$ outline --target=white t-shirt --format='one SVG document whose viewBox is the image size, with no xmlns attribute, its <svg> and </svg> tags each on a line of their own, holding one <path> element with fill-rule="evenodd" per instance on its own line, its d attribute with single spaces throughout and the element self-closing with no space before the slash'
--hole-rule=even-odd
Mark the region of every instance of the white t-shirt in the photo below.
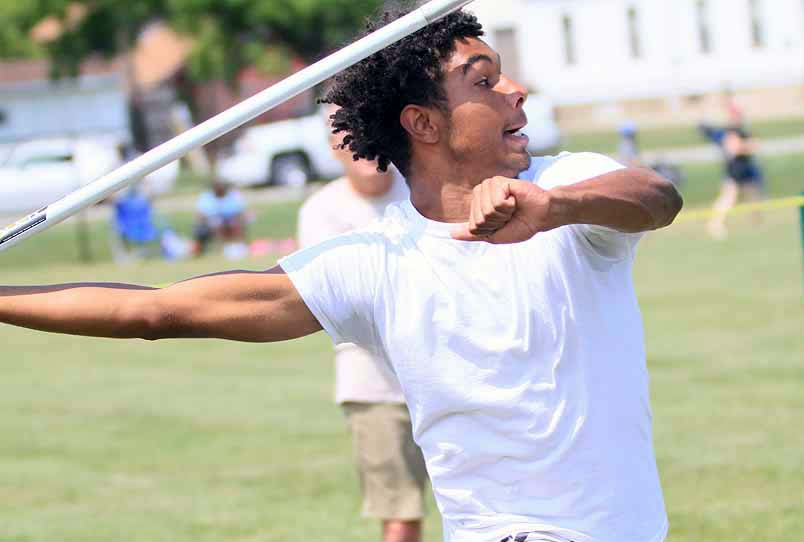
<svg viewBox="0 0 804 542">
<path fill-rule="evenodd" d="M 383 221 L 372 228 L 348 234 L 295 254 L 280 262 L 305 302 L 335 342 L 352 341 L 385 357 L 395 368 L 411 413 L 415 440 L 422 449 L 448 542 L 494 542 L 510 534 L 535 530 L 577 542 L 661 542 L 668 526 L 653 448 L 648 383 L 641 319 L 631 278 L 632 262 L 639 234 L 624 234 L 600 226 L 572 225 L 541 233 L 522 243 L 505 245 L 456 241 L 448 234 L 454 225 L 427 220 L 408 202 L 390 206 Z M 519 176 L 546 188 L 578 182 L 622 167 L 609 158 L 591 153 L 563 154 L 556 157 L 534 158 L 529 169 Z"/>
<path fill-rule="evenodd" d="M 409 187 L 400 175 L 396 175 L 389 191 L 380 197 L 366 197 L 356 192 L 347 178 L 340 178 L 329 183 L 310 197 L 300 209 L 298 228 L 298 240 L 302 248 L 311 246 L 339 235 L 365 226 L 382 217 L 388 204 L 409 199 Z M 388 364 L 363 348 L 350 343 L 336 345 L 336 357 L 335 399 L 339 403 L 349 402 L 372 403 L 404 403 L 404 398 L 397 379 Z"/>
</svg>

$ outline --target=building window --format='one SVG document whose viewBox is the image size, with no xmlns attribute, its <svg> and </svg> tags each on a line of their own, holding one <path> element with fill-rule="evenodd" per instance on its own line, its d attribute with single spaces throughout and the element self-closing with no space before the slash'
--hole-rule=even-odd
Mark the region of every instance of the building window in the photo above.
<svg viewBox="0 0 804 542">
<path fill-rule="evenodd" d="M 709 14 L 709 8 L 707 0 L 696 0 L 696 9 L 697 29 L 700 52 L 704 54 L 708 54 L 712 52 L 711 33 L 711 28 Z"/>
<path fill-rule="evenodd" d="M 639 20 L 638 13 L 635 7 L 631 6 L 627 10 L 628 33 L 630 54 L 632 58 L 637 59 L 642 58 L 642 49 L 639 30 Z"/>
<path fill-rule="evenodd" d="M 749 8 L 752 46 L 756 48 L 762 48 L 766 46 L 765 37 L 765 32 L 761 10 L 762 8 L 762 4 L 760 0 L 748 0 Z"/>
<path fill-rule="evenodd" d="M 564 48 L 565 63 L 568 65 L 574 65 L 577 61 L 575 45 L 574 25 L 572 19 L 569 15 L 565 14 L 562 17 L 562 29 Z"/>
<path fill-rule="evenodd" d="M 515 29 L 511 28 L 495 29 L 493 35 L 494 41 L 497 51 L 505 61 L 504 72 L 510 78 L 516 81 L 521 81 L 521 65 L 519 53 L 519 48 L 517 45 L 517 34 Z"/>
</svg>

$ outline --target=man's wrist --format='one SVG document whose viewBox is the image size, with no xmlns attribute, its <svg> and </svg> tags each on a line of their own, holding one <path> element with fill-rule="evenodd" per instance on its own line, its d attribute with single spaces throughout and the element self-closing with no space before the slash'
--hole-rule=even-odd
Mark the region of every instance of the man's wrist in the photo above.
<svg viewBox="0 0 804 542">
<path fill-rule="evenodd" d="M 546 192 L 547 201 L 548 219 L 553 228 L 578 223 L 578 201 L 572 192 L 568 191 L 565 186 L 558 186 Z"/>
</svg>

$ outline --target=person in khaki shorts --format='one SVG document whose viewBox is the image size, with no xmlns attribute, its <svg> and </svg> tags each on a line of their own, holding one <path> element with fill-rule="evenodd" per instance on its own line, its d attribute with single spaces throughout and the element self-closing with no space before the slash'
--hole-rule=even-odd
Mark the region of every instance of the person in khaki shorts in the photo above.
<svg viewBox="0 0 804 542">
<path fill-rule="evenodd" d="M 353 451 L 358 470 L 363 498 L 362 512 L 364 516 L 382 520 L 383 542 L 419 542 L 421 538 L 421 524 L 424 513 L 424 491 L 428 481 L 422 453 L 413 440 L 410 416 L 397 380 L 387 363 L 354 344 L 344 344 L 336 346 L 336 400 L 343 408 L 353 438 Z M 345 176 L 331 182 L 308 199 L 300 210 L 298 229 L 299 244 L 303 247 L 311 246 L 341 234 L 363 226 L 382 216 L 387 204 L 409 198 L 409 190 L 403 178 L 396 171 L 378 172 L 376 161 L 354 161 L 350 152 L 336 149 L 334 153 L 345 169 Z M 334 147 L 341 142 L 334 135 L 331 142 Z"/>
</svg>

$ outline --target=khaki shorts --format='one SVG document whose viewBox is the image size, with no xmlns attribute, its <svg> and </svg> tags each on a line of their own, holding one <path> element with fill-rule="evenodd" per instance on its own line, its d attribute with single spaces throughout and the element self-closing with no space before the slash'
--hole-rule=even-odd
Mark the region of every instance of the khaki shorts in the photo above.
<svg viewBox="0 0 804 542">
<path fill-rule="evenodd" d="M 389 520 L 418 520 L 424 517 L 424 491 L 428 479 L 421 451 L 413 440 L 409 414 L 406 405 L 393 404 L 343 403 L 343 407 L 353 439 L 353 454 L 357 464 L 363 498 L 362 514 L 367 517 Z"/>
</svg>

